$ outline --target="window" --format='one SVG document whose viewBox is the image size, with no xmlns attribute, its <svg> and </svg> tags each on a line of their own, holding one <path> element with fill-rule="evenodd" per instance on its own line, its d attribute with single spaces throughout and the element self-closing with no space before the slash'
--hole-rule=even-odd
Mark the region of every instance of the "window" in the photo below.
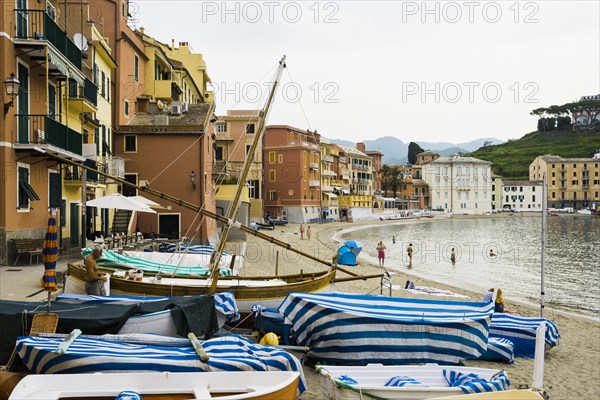
<svg viewBox="0 0 600 400">
<path fill-rule="evenodd" d="M 572 180 L 572 185 L 578 185 L 578 180 Z"/>
<path fill-rule="evenodd" d="M 245 154 L 248 155 L 250 153 L 251 145 L 246 145 L 246 150 Z"/>
<path fill-rule="evenodd" d="M 535 202 L 535 195 L 533 195 L 532 198 L 532 202 Z"/>
<path fill-rule="evenodd" d="M 51 208 L 56 208 L 60 207 L 61 199 L 61 181 L 59 173 L 50 172 L 49 177 L 49 189 L 48 206 Z"/>
<path fill-rule="evenodd" d="M 101 95 L 104 99 L 106 95 L 105 85 L 106 85 L 105 79 L 106 80 L 105 72 L 103 70 L 101 73 Z"/>
<path fill-rule="evenodd" d="M 251 123 L 252 124 L 246 124 L 246 133 L 249 134 L 254 134 L 255 132 L 255 124 Z"/>
<path fill-rule="evenodd" d="M 276 171 L 274 170 L 270 170 L 269 173 L 269 181 L 271 182 L 275 182 L 276 180 Z"/>
<path fill-rule="evenodd" d="M 555 177 L 555 172 L 552 172 L 552 177 Z"/>
<path fill-rule="evenodd" d="M 136 135 L 125 135 L 125 147 L 124 151 L 127 152 L 137 152 L 137 139 Z"/>
<path fill-rule="evenodd" d="M 215 152 L 215 159 L 218 161 L 222 161 L 223 159 L 223 147 L 221 146 L 217 146 Z"/>
<path fill-rule="evenodd" d="M 110 101 L 110 79 L 107 75 L 106 82 L 106 100 L 109 101 Z"/>
<path fill-rule="evenodd" d="M 278 156 L 278 163 L 281 163 L 279 164 L 283 163 L 283 156 L 284 155 L 280 154 Z"/>
<path fill-rule="evenodd" d="M 535 192 L 535 186 L 532 187 L 532 192 Z"/>
<path fill-rule="evenodd" d="M 139 57 L 136 55 L 134 55 L 134 79 L 136 82 L 139 81 Z"/>
<path fill-rule="evenodd" d="M 258 199 L 260 198 L 259 193 L 260 195 L 260 182 L 257 180 L 249 180 L 248 182 L 247 180 L 248 188 L 248 195 L 250 199 Z"/>
<path fill-rule="evenodd" d="M 276 155 L 275 151 L 271 151 L 270 153 L 269 151 L 269 163 L 273 164 L 274 162 L 275 164 Z"/>
<path fill-rule="evenodd" d="M 126 99 L 124 102 L 124 112 L 125 116 L 128 116 L 129 114 L 129 103 Z"/>
<path fill-rule="evenodd" d="M 573 173 L 573 177 L 576 177 L 577 176 L 577 172 L 575 170 Z"/>
<path fill-rule="evenodd" d="M 223 133 L 227 132 L 227 124 L 222 122 L 217 122 L 215 126 L 216 126 L 216 132 L 219 133 Z"/>
<path fill-rule="evenodd" d="M 66 211 L 67 213 L 66 201 L 65 199 L 61 199 L 60 202 L 60 224 L 61 228 L 67 227 L 66 226 Z"/>
<path fill-rule="evenodd" d="M 22 164 L 18 164 L 18 209 L 29 209 L 30 205 L 29 206 L 30 201 L 40 200 L 40 198 L 30 185 L 29 165 Z"/>
<path fill-rule="evenodd" d="M 555 197 L 556 193 L 554 192 L 552 192 L 552 198 L 554 199 L 556 196 Z"/>
<path fill-rule="evenodd" d="M 274 201 L 277 200 L 277 192 L 275 191 L 269 191 L 269 195 L 268 198 L 270 201 Z"/>
<path fill-rule="evenodd" d="M 99 73 L 98 65 L 95 63 L 94 62 L 93 69 L 93 81 L 96 86 L 98 86 L 99 80 L 99 76 L 98 71 Z"/>
<path fill-rule="evenodd" d="M 518 191 L 523 192 L 523 187 L 522 186 L 518 189 L 521 189 Z"/>
</svg>

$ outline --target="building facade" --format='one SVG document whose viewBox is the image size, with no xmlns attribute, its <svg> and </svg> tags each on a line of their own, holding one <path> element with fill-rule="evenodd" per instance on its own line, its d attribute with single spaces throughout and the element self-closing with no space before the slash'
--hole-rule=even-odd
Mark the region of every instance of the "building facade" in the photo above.
<svg viewBox="0 0 600 400">
<path fill-rule="evenodd" d="M 542 182 L 538 181 L 503 181 L 502 198 L 502 209 L 509 209 L 519 211 L 519 212 L 542 211 Z"/>
<path fill-rule="evenodd" d="M 440 157 L 428 163 L 422 165 L 423 180 L 428 184 L 432 210 L 442 210 L 446 212 L 473 215 L 478 215 L 491 212 L 491 197 L 492 193 L 491 186 L 491 162 L 485 161 L 470 157 L 461 157 L 456 155 L 449 157 Z"/>
<path fill-rule="evenodd" d="M 340 206 L 340 219 L 351 221 L 355 221 L 373 218 L 373 198 L 374 192 L 372 158 L 358 149 L 346 146 L 339 145 L 340 151 L 339 162 L 341 166 L 341 176 L 342 181 L 347 181 L 349 185 L 349 194 L 343 193 L 338 198 Z"/>
<path fill-rule="evenodd" d="M 553 155 L 538 156 L 531 164 L 529 168 L 529 181 L 543 181 L 543 175 L 546 174 L 548 199 L 548 207 L 555 208 L 571 207 L 575 209 L 590 208 L 593 203 L 597 204 L 600 200 L 600 159 L 594 158 L 565 158 Z"/>
<path fill-rule="evenodd" d="M 215 135 L 216 144 L 215 151 L 214 179 L 216 185 L 237 183 L 243 169 L 244 164 L 249 158 L 248 153 L 258 129 L 260 110 L 228 110 L 226 115 L 217 117 L 217 121 L 209 127 L 211 134 Z M 255 220 L 262 220 L 265 216 L 263 198 L 264 191 L 263 156 L 263 139 L 258 144 L 256 152 L 252 158 L 248 177 L 246 183 L 248 194 L 250 210 L 250 217 Z"/>
<path fill-rule="evenodd" d="M 339 151 L 334 145 L 323 139 L 320 140 L 321 161 L 321 219 L 328 220 L 339 221 L 339 205 L 338 194 L 341 194 L 342 189 L 337 174 L 337 167 L 339 164 Z"/>
<path fill-rule="evenodd" d="M 283 218 L 296 223 L 306 223 L 321 218 L 321 164 L 320 135 L 316 132 L 300 129 L 285 125 L 273 125 L 266 128 L 264 144 L 265 204 L 265 214 L 271 218 Z"/>
</svg>

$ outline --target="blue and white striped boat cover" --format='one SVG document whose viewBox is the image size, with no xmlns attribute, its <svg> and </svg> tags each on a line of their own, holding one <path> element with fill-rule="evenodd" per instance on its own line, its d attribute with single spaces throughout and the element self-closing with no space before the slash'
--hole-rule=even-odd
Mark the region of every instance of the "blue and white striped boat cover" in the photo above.
<svg viewBox="0 0 600 400">
<path fill-rule="evenodd" d="M 444 369 L 443 373 L 450 387 L 458 387 L 466 394 L 502 391 L 508 390 L 510 387 L 510 383 L 505 371 L 495 375 L 489 381 L 473 373 L 469 374 L 465 374 L 457 371 Z"/>
<path fill-rule="evenodd" d="M 503 361 L 511 364 L 514 363 L 514 346 L 513 342 L 507 339 L 503 338 L 489 337 L 487 351 L 478 359 L 489 361 Z"/>
<path fill-rule="evenodd" d="M 384 384 L 384 386 L 389 387 L 405 387 L 409 385 L 421 385 L 421 382 L 418 381 L 411 377 L 407 376 L 395 376 L 391 378 Z"/>
<path fill-rule="evenodd" d="M 98 296 L 74 294 L 62 294 L 56 297 L 56 301 L 61 302 L 84 304 L 136 304 L 144 302 L 162 301 L 170 299 L 168 297 L 154 297 L 132 296 Z M 230 291 L 212 294 L 216 310 L 226 316 L 226 322 L 233 322 L 238 321 L 240 317 L 240 313 L 236 303 L 234 295 L 232 291 Z"/>
<path fill-rule="evenodd" d="M 165 252 L 172 253 L 179 252 L 181 253 L 186 252 L 190 254 L 202 254 L 211 255 L 215 250 L 213 246 L 207 245 L 188 245 L 173 243 L 168 243 L 164 242 L 159 244 L 159 252 Z M 229 254 L 223 251 L 222 255 L 227 255 Z"/>
<path fill-rule="evenodd" d="M 33 373 L 40 374 L 108 372 L 118 373 L 141 372 L 164 372 L 253 371 L 298 371 L 300 375 L 299 391 L 305 391 L 306 385 L 302 367 L 298 359 L 285 351 L 275 347 L 256 344 L 236 335 L 231 335 L 202 342 L 202 346 L 209 357 L 208 361 L 202 362 L 192 346 L 181 347 L 128 344 L 79 336 L 62 356 L 54 352 L 63 339 L 25 336 L 17 338 L 16 350 L 25 364 Z"/>
<path fill-rule="evenodd" d="M 442 364 L 455 364 L 464 359 L 477 358 L 486 351 L 490 321 L 493 310 L 493 303 L 396 298 L 377 296 L 335 293 L 324 294 L 290 293 L 278 308 L 286 318 L 286 323 L 292 324 L 300 345 L 310 347 L 310 355 L 325 363 L 361 365 L 372 363 L 378 363 L 390 365 L 428 362 Z"/>
<path fill-rule="evenodd" d="M 559 345 L 560 337 L 557 325 L 548 319 L 543 318 L 527 317 L 501 313 L 495 313 L 492 318 L 490 329 L 490 337 L 505 338 L 513 342 L 515 356 L 533 358 L 535 353 L 535 342 L 537 329 L 542 323 L 546 323 L 546 343 L 553 347 Z"/>
<path fill-rule="evenodd" d="M 210 275 L 210 268 L 197 265 L 189 266 L 164 264 L 157 262 L 151 261 L 136 257 L 119 254 L 110 250 L 103 250 L 101 258 L 97 260 L 97 265 L 104 268 L 113 269 L 120 269 L 133 268 L 142 270 L 150 274 L 157 274 L 159 273 L 167 275 L 181 276 L 202 277 Z M 219 270 L 219 276 L 231 276 L 232 272 L 230 268 L 222 266 Z M 84 258 L 91 253 L 92 249 L 86 248 L 81 252 Z"/>
</svg>

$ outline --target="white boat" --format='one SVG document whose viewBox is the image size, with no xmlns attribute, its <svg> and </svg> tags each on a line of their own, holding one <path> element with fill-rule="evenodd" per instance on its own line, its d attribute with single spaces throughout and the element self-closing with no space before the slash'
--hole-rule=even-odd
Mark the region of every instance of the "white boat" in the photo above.
<svg viewBox="0 0 600 400">
<path fill-rule="evenodd" d="M 403 366 L 386 366 L 379 364 L 370 364 L 366 366 L 320 366 L 316 369 L 321 375 L 321 387 L 324 399 L 329 400 L 394 399 L 426 399 L 465 394 L 460 386 L 451 387 L 444 375 L 444 370 L 467 375 L 473 373 L 491 383 L 488 389 L 496 392 L 508 389 L 509 383 L 504 370 L 467 367 L 445 366 L 434 364 Z M 389 385 L 404 383 L 404 386 L 386 386 L 386 382 Z M 480 387 L 480 392 L 487 388 Z"/>
<path fill-rule="evenodd" d="M 502 392 L 468 394 L 456 396 L 443 397 L 443 400 L 490 400 L 544 400 L 544 397 L 539 393 L 535 391 L 529 390 L 510 390 Z"/>
<path fill-rule="evenodd" d="M 116 399 L 123 392 L 138 394 L 144 399 L 185 399 L 254 400 L 296 400 L 299 372 L 258 372 L 244 371 L 242 372 L 158 373 L 140 373 L 118 374 L 110 373 L 47 375 L 30 375 L 21 380 L 8 399 L 29 399 L 46 400 L 96 398 Z"/>
</svg>

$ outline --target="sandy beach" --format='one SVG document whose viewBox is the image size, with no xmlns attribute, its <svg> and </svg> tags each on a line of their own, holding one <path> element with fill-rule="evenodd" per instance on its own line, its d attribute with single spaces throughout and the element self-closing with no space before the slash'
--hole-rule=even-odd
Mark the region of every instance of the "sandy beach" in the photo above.
<svg viewBox="0 0 600 400">
<path fill-rule="evenodd" d="M 572 315 L 556 311 L 547 306 L 545 316 L 558 324 L 561 337 L 560 345 L 546 352 L 544 387 L 551 399 L 600 399 L 600 324 L 598 320 L 578 316 L 575 309 Z M 278 261 L 278 269 L 280 274 L 317 271 L 323 269 L 323 265 L 253 237 L 249 237 L 247 257 L 244 275 L 274 274 L 276 253 L 279 252 Z M 387 222 L 369 221 L 356 223 L 334 223 L 319 225 L 312 225 L 312 240 L 300 239 L 298 223 L 285 226 L 278 226 L 274 232 L 263 231 L 323 259 L 331 259 L 338 247 L 332 238 L 338 230 Z M 533 374 L 533 359 L 517 358 L 513 365 L 481 361 L 465 361 L 466 365 L 487 368 L 501 368 L 507 371 L 513 388 L 531 385 Z M 482 294 L 418 278 L 410 275 L 410 271 L 395 273 L 391 280 L 393 284 L 403 288 L 407 279 L 412 280 L 416 285 L 432 286 L 468 296 L 474 300 L 482 299 Z M 333 290 L 341 292 L 380 294 L 380 279 L 371 279 L 334 284 Z M 305 373 L 310 389 L 301 396 L 302 400 L 321 399 L 320 384 L 319 377 L 312 368 L 305 367 Z M 539 309 L 512 301 L 509 293 L 505 293 L 504 297 L 506 305 L 524 316 L 539 316 Z M 358 267 L 347 267 L 355 272 L 365 275 L 382 273 L 382 269 L 375 264 L 362 261 Z M 394 290 L 392 295 L 396 297 L 416 297 L 405 290 Z M 356 239 L 360 240 L 360 232 L 356 232 Z M 339 272 L 338 277 L 348 276 Z M 386 288 L 384 295 L 390 293 Z M 424 298 L 434 298 L 427 296 L 420 296 Z"/>
</svg>

